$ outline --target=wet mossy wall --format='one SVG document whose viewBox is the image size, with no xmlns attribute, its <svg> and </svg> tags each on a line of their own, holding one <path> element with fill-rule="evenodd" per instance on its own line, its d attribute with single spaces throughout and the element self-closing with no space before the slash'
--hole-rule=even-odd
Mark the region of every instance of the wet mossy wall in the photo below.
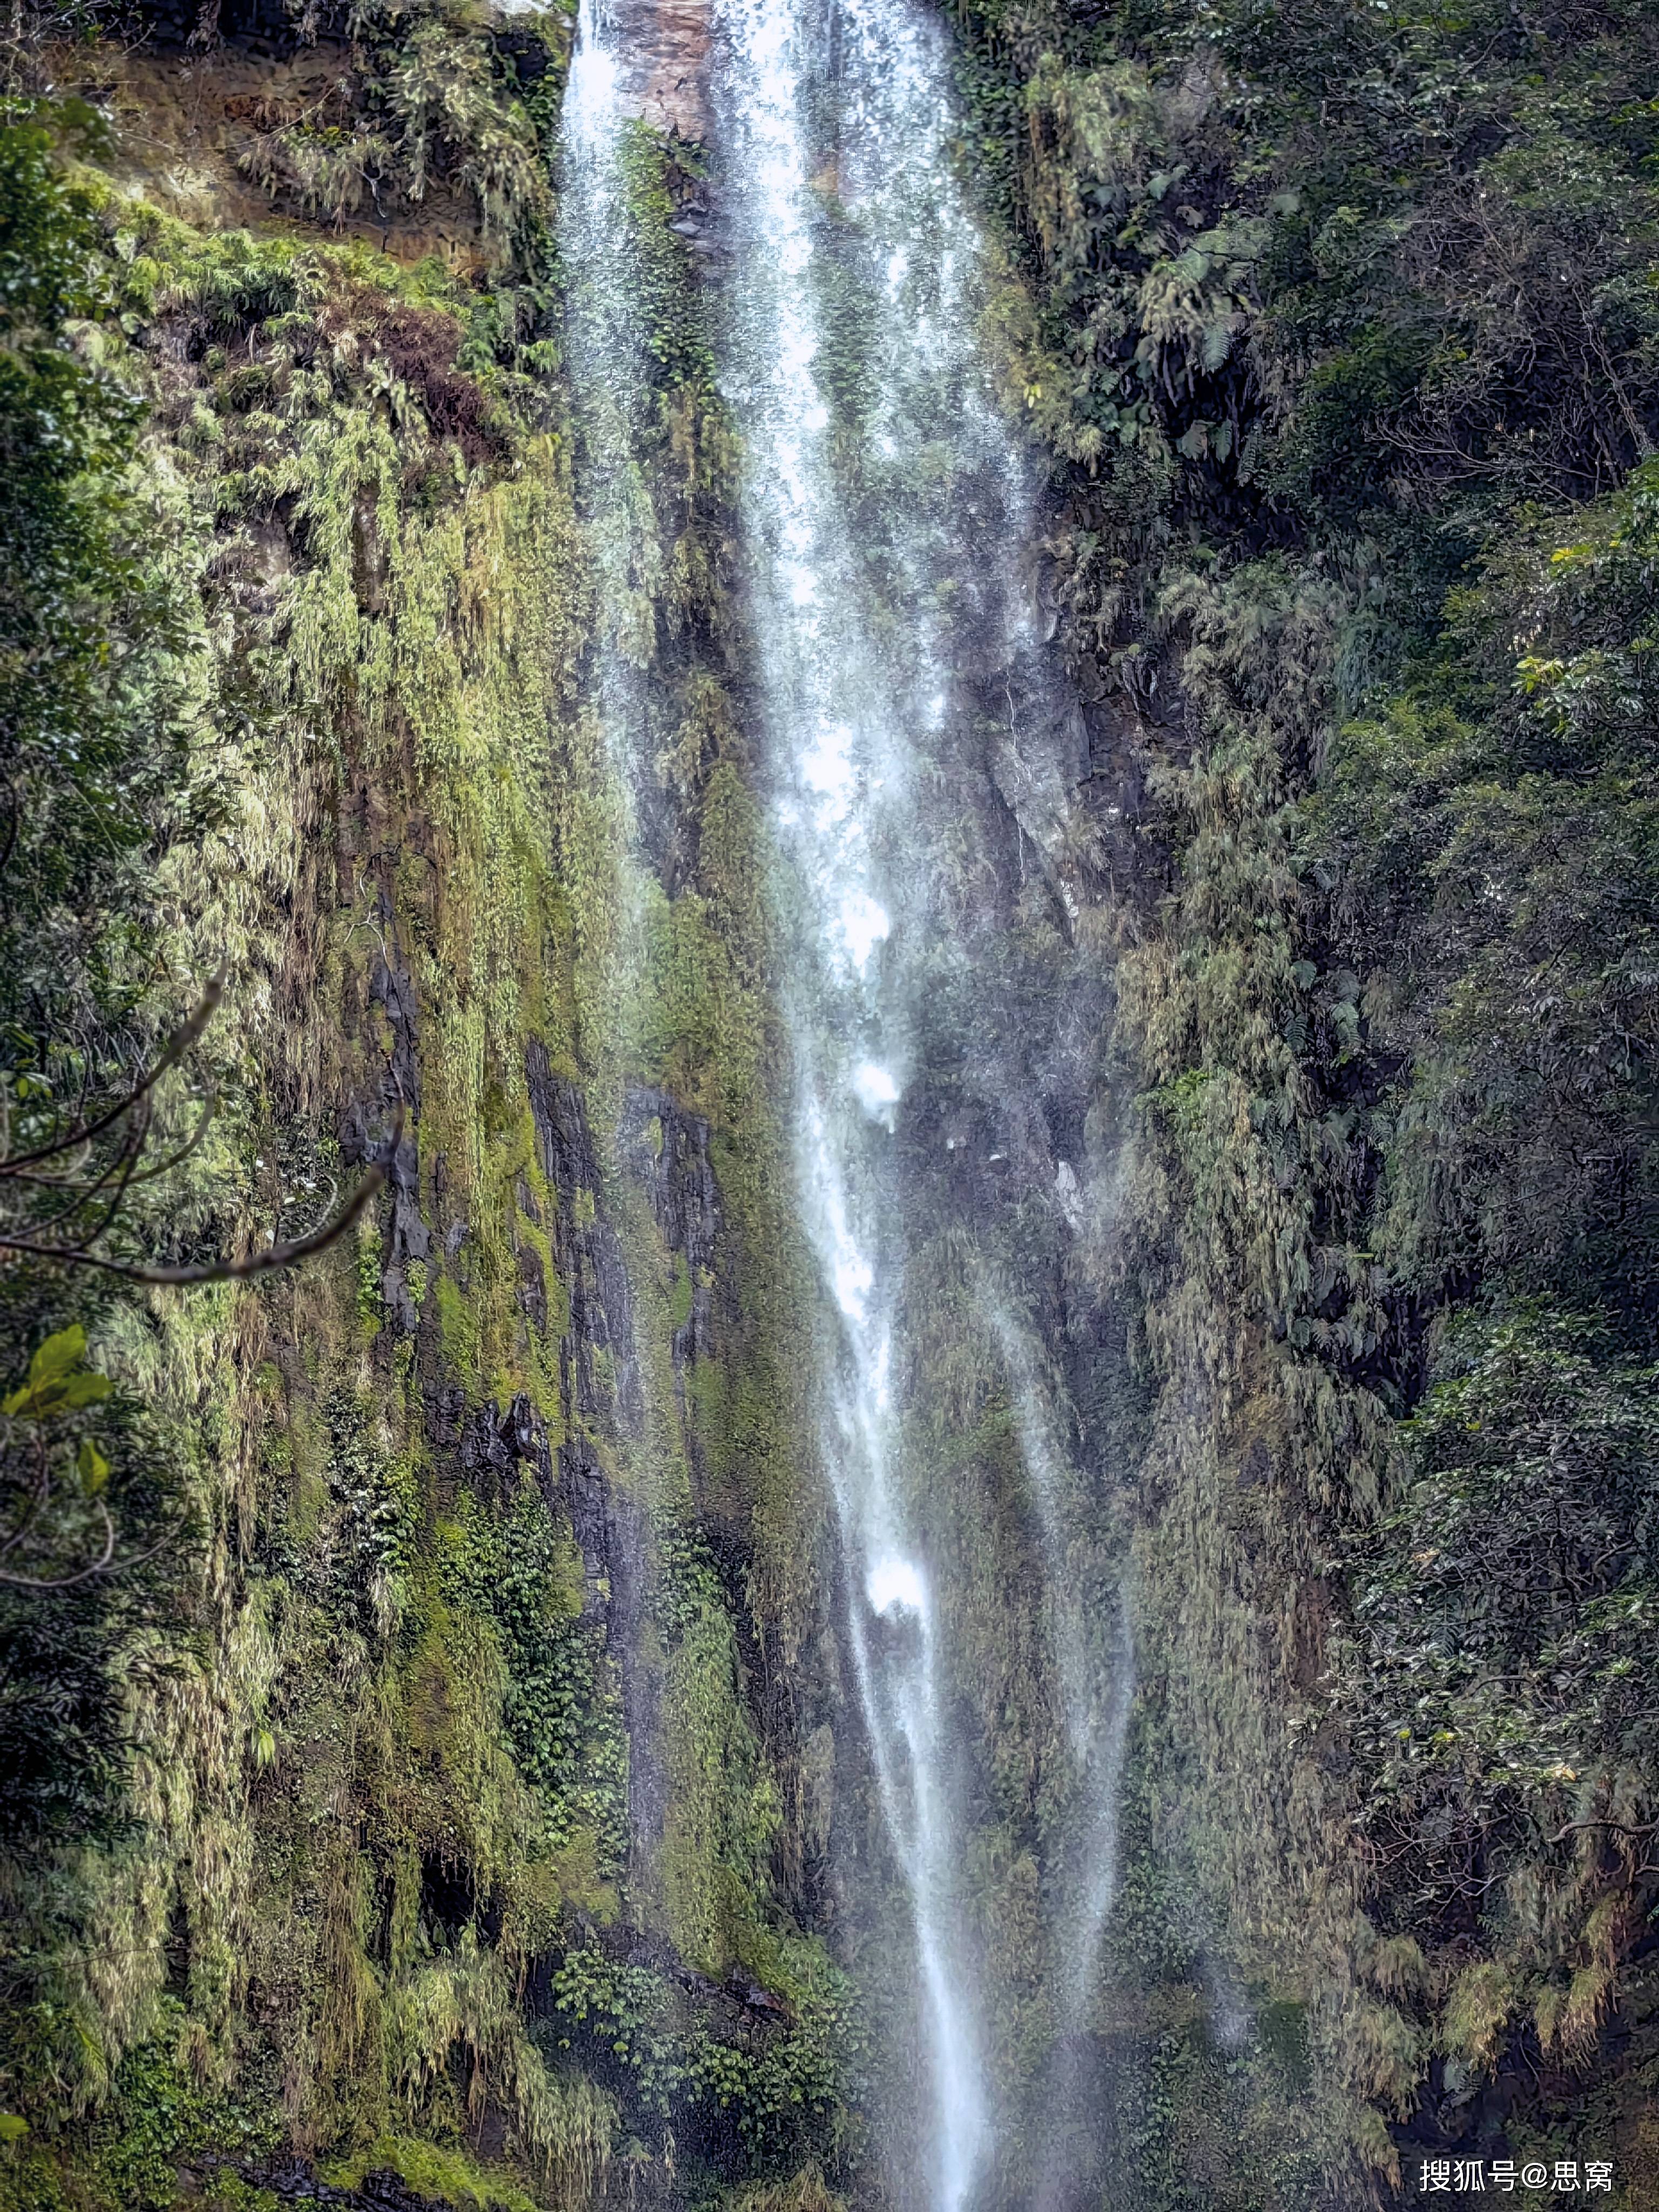
<svg viewBox="0 0 1659 2212">
<path fill-rule="evenodd" d="M 445 2202 L 587 2203 L 606 2187 L 664 2202 L 793 2174 L 804 2206 L 855 2150 L 861 2023 L 821 1938 L 837 1708 L 823 1651 L 820 1506 L 803 1473 L 806 1389 L 794 1334 L 800 1273 L 781 1188 L 757 814 L 723 683 L 731 659 L 721 573 L 727 447 L 702 358 L 664 340 L 642 477 L 653 553 L 635 636 L 671 709 L 660 770 L 679 828 L 655 875 L 633 848 L 629 803 L 583 684 L 599 616 L 539 248 L 473 235 L 470 275 L 273 221 L 254 234 L 190 227 L 88 171 L 120 303 L 102 343 L 151 404 L 137 477 L 177 573 L 202 753 L 231 799 L 222 829 L 165 858 L 164 988 L 228 965 L 227 1006 L 207 1045 L 223 1105 L 192 1184 L 198 1215 L 244 1242 L 325 1207 L 328 1188 L 384 1158 L 389 1188 L 342 1246 L 276 1283 L 161 1297 L 115 1315 L 101 1356 L 149 1405 L 191 1513 L 173 1622 L 124 1658 L 136 1826 L 124 1845 L 70 1859 L 28 1909 L 45 1948 L 23 1963 L 10 2058 L 28 2131 L 0 2180 L 20 2206 L 169 2204 L 183 2187 L 240 2205 L 296 2153 L 342 2189 L 382 2166 Z M 643 134 L 632 155 L 663 314 L 684 313 L 685 251 L 667 228 L 681 169 Z M 488 43 L 459 28 L 473 76 L 491 67 Z"/>
<path fill-rule="evenodd" d="M 1066 1376 L 1086 1420 L 1103 1344 L 1121 1346 L 1142 1414 L 1125 1454 L 1138 1698 L 1122 1803 L 1124 1878 L 1097 2024 L 1106 2097 L 1124 2099 L 1110 2201 L 1158 2206 L 1414 2202 L 1422 2159 L 1583 2158 L 1593 2137 L 1632 2205 L 1654 2189 L 1652 1869 L 1628 1848 L 1651 1832 L 1654 1765 L 1641 1723 L 1599 1703 L 1627 1677 L 1610 1624 L 1646 1612 L 1655 1456 L 1608 1458 L 1633 1370 L 1651 1361 L 1650 1001 L 1633 1019 L 1627 963 L 1645 961 L 1654 763 L 1639 618 L 1613 569 L 1643 561 L 1658 399 L 1650 312 L 1653 24 L 1644 10 L 1441 13 L 1410 8 L 956 6 L 965 151 L 1010 262 L 990 319 L 1009 397 L 1054 458 L 1051 592 L 1089 731 L 1084 858 L 1114 996 L 1094 1042 L 1095 1212 L 1066 1265 Z"/>
</svg>

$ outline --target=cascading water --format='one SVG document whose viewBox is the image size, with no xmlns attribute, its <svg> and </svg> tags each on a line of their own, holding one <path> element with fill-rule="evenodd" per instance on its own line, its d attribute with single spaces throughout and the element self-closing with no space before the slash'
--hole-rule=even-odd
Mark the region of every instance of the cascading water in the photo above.
<svg viewBox="0 0 1659 2212">
<path fill-rule="evenodd" d="M 902 9 L 845 7 L 815 20 L 787 0 L 728 0 L 721 18 L 728 49 L 718 92 L 734 262 L 726 380 L 749 444 L 746 510 L 757 560 L 756 624 L 781 845 L 793 866 L 790 1012 L 799 1066 L 797 1165 L 806 1224 L 832 1293 L 842 1339 L 830 1386 L 835 1432 L 826 1440 L 852 1589 L 848 1637 L 890 1829 L 911 1896 L 935 2108 L 933 2196 L 941 2212 L 955 2212 L 972 2191 L 993 2125 L 975 1976 L 956 1879 L 961 1859 L 926 1526 L 899 1465 L 894 1370 L 904 1239 L 890 1152 L 906 1087 L 910 1008 L 933 935 L 920 787 L 950 713 L 948 584 L 968 571 L 964 535 L 975 523 L 1010 529 L 1018 501 L 1018 471 L 986 403 L 971 353 L 973 239 L 948 177 L 942 59 L 921 21 Z M 866 324 L 866 345 L 844 348 L 850 395 L 831 389 L 830 270 Z M 840 253 L 819 256 L 836 201 Z M 994 602 L 977 611 L 1000 629 L 1009 610 Z M 835 452 L 850 429 L 862 450 Z"/>
<path fill-rule="evenodd" d="M 629 112 L 623 94 L 614 28 L 602 18 L 599 0 L 580 0 L 577 40 L 562 110 L 562 247 L 571 271 L 569 332 L 582 449 L 582 484 L 598 568 L 599 629 L 596 655 L 596 706 L 612 739 L 630 732 L 636 719 L 635 671 L 648 659 L 648 580 L 639 574 L 639 549 L 652 540 L 633 510 L 639 497 L 634 454 L 646 380 L 641 337 L 634 314 L 623 138 Z"/>
<path fill-rule="evenodd" d="M 949 1556 L 909 1436 L 914 1360 L 907 1279 L 916 1182 L 906 1129 L 945 1009 L 972 998 L 977 944 L 959 880 L 979 830 L 963 794 L 965 751 L 987 749 L 975 702 L 996 699 L 1004 789 L 1039 790 L 1046 764 L 1020 758 L 1017 704 L 1050 688 L 1026 606 L 1033 489 L 977 354 L 981 246 L 953 170 L 948 53 L 938 26 L 907 0 L 713 0 L 708 88 L 721 253 L 712 286 L 721 394 L 744 443 L 742 508 L 760 763 L 779 854 L 773 902 L 794 1067 L 793 1151 L 801 1219 L 824 1285 L 824 1448 L 848 1574 L 847 1639 L 888 1836 L 908 1896 L 931 2120 L 921 2182 L 935 2212 L 958 2212 L 988 2181 L 1003 2112 L 984 1929 L 964 1884 L 973 1814 Z M 1118 1590 L 1083 1565 L 1091 1503 L 1000 1271 L 1006 1262 L 982 1251 L 975 1261 L 1026 1474 L 1069 1779 L 1049 1850 L 1048 1953 L 1057 2044 L 1080 2027 L 1115 1876 L 1115 1796 L 1132 1681 L 1126 1613 Z M 612 531 L 601 582 L 629 605 L 639 588 L 626 560 L 630 390 L 637 340 L 629 323 L 617 34 L 585 0 L 568 107 L 564 252 L 574 291 L 573 361 L 586 431 L 589 504 Z M 623 632 L 599 654 L 601 712 L 624 732 L 637 719 Z M 1048 2195 L 1054 2176 L 1031 2173 L 1025 2191 Z"/>
<path fill-rule="evenodd" d="M 972 958 L 936 878 L 955 830 L 947 797 L 967 714 L 963 674 L 1011 671 L 1032 652 L 1018 580 L 1033 507 L 1018 447 L 990 400 L 976 349 L 978 242 L 952 173 L 947 57 L 936 26 L 900 0 L 810 11 L 787 0 L 726 0 L 720 15 L 727 47 L 717 94 L 733 264 L 726 381 L 748 446 L 746 512 L 756 560 L 756 624 L 792 951 L 788 1000 L 798 1062 L 797 1163 L 803 1209 L 840 1323 L 828 1451 L 849 1571 L 849 1641 L 889 1826 L 910 1893 L 934 2098 L 932 2202 L 956 2212 L 981 2179 L 996 2125 L 981 1978 L 960 1882 L 967 1852 L 928 1510 L 903 1447 L 904 1176 L 894 1157 L 923 997 Z M 1079 1583 L 1060 1581 L 1048 1620 L 1085 1815 L 1069 1843 L 1060 2016 L 1068 2026 L 1082 2004 L 1115 1871 L 1115 1797 L 1131 1682 L 1122 1607 L 1089 1620 Z M 1004 1352 L 1050 1565 L 1060 1571 L 1080 1499 L 1012 1330 Z"/>
</svg>

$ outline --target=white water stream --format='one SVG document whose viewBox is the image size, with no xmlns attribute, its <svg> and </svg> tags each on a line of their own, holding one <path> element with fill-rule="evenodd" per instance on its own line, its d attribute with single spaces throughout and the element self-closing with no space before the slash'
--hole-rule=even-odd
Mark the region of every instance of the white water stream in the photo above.
<svg viewBox="0 0 1659 2212">
<path fill-rule="evenodd" d="M 1021 502 L 1018 459 L 988 405 L 974 349 L 974 236 L 950 176 L 945 58 L 930 26 L 905 6 L 848 4 L 818 15 L 788 0 L 720 0 L 726 49 L 716 90 L 735 264 L 727 392 L 748 442 L 747 513 L 757 562 L 756 622 L 779 827 L 797 896 L 788 994 L 799 1075 L 797 1167 L 807 1228 L 832 1293 L 842 1337 L 830 1384 L 836 1431 L 826 1442 L 850 1582 L 849 1641 L 889 1827 L 910 1893 L 933 2093 L 933 2202 L 946 2212 L 967 2202 L 989 2148 L 993 2102 L 959 1880 L 962 1854 L 924 1508 L 904 1482 L 894 1381 L 906 1224 L 892 1201 L 890 1152 L 904 1104 L 918 966 L 936 948 L 920 812 L 951 708 L 949 585 L 977 579 L 961 536 L 975 505 L 1018 541 Z M 818 244 L 832 224 L 866 325 L 839 365 L 827 356 L 828 286 Z M 849 514 L 850 456 L 836 451 L 831 374 L 840 365 L 862 416 L 864 495 Z"/>
<path fill-rule="evenodd" d="M 825 1285 L 826 1458 L 848 1571 L 847 1636 L 889 1836 L 909 1896 L 930 2112 L 926 2184 L 933 2212 L 961 2212 L 990 2172 L 999 2119 L 987 1984 L 962 1883 L 969 1853 L 937 1530 L 905 1444 L 907 1220 L 902 1146 L 925 1000 L 947 978 L 960 988 L 972 958 L 940 882 L 940 854 L 975 836 L 970 811 L 951 799 L 971 712 L 964 677 L 1008 669 L 1031 650 L 1020 574 L 1035 506 L 1023 455 L 992 400 L 977 343 L 981 246 L 953 167 L 949 57 L 939 25 L 908 0 L 713 0 L 712 111 L 721 264 L 714 272 L 721 392 L 744 443 L 744 520 L 762 762 L 781 862 L 775 900 L 795 1069 L 794 1148 L 801 1216 Z M 1051 1583 L 1045 1613 L 1080 1808 L 1053 1875 L 1060 2032 L 1079 2022 L 1115 1877 L 1115 1791 L 1132 1676 L 1121 1606 L 1090 1613 L 1090 1585 L 1066 1582 L 1067 1554 L 1087 1504 L 1020 1334 L 997 1299 L 994 1322 Z M 574 292 L 573 364 L 586 409 L 590 498 L 623 507 L 634 360 L 616 142 L 623 120 L 614 33 L 586 0 L 567 105 L 563 248 Z M 629 720 L 625 627 L 600 658 L 602 712 Z M 603 586 L 631 605 L 640 585 L 617 550 Z"/>
</svg>

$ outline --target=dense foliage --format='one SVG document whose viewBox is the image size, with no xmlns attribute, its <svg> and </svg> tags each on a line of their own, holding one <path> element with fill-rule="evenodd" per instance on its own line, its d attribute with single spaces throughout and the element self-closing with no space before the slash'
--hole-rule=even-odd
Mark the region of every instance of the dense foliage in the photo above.
<svg viewBox="0 0 1659 2212">
<path fill-rule="evenodd" d="M 126 689 L 150 617 L 125 542 L 122 476 L 139 414 L 135 395 L 98 364 L 95 320 L 111 307 L 88 201 L 61 177 L 48 116 L 14 112 L 0 130 L 0 511 L 1 741 L 8 765 L 8 859 L 4 881 L 6 1020 L 10 1049 L 44 1053 L 29 1024 L 27 981 L 58 948 L 41 943 L 43 923 L 118 901 L 122 860 L 154 830 L 155 808 L 178 765 Z"/>
<path fill-rule="evenodd" d="M 144 518 L 128 477 L 139 408 L 135 394 L 100 359 L 112 301 L 89 198 L 64 179 L 58 147 L 96 119 L 70 102 L 51 109 L 17 105 L 0 115 L 0 746 L 6 813 L 0 860 L 0 1158 L 21 1159 L 122 1089 L 147 1042 L 143 1001 L 155 980 L 143 944 L 151 869 L 162 842 L 190 814 L 185 745 L 167 654 L 178 641 L 166 582 L 137 553 Z M 166 1527 L 164 1494 L 107 1377 L 86 1364 L 85 1316 L 107 1301 L 12 1252 L 0 1267 L 0 1352 L 11 1389 L 0 1410 L 0 1494 L 6 1576 L 0 1586 L 0 1708 L 8 1747 L 7 1849 L 27 1866 L 46 1841 L 112 1832 L 125 1817 L 112 1654 L 152 1606 L 142 1574 L 118 1589 L 81 1572 L 97 1556 L 112 1508 L 129 1558 Z M 85 1220 L 74 1201 L 76 1159 L 40 1159 L 36 1167 L 58 1182 L 5 1184 L 3 1228 L 14 1237 L 50 1219 Z"/>
<path fill-rule="evenodd" d="M 1011 386 L 1055 456 L 1060 572 L 1097 739 L 1150 793 L 1113 1049 L 1146 1085 L 1129 1247 L 1150 1381 L 1164 1392 L 1142 1488 L 1150 1642 L 1168 1651 L 1149 1690 L 1169 1733 L 1143 1753 L 1181 1810 L 1146 1846 L 1193 1864 L 1236 1972 L 1310 2011 L 1316 2081 L 1357 2100 L 1322 2156 L 1399 2174 L 1389 2138 L 1489 2146 L 1504 2124 L 1572 2139 L 1576 2108 L 1618 2134 L 1635 2173 L 1652 2157 L 1632 2090 L 1647 2051 L 1644 1975 L 1652 1903 L 1653 1504 L 1656 768 L 1650 666 L 1659 360 L 1656 26 L 1643 6 L 1134 5 L 960 5 L 969 145 L 1027 279 L 999 301 Z M 1206 1545 L 1221 1546 L 1198 1587 L 1165 1601 Z"/>
</svg>

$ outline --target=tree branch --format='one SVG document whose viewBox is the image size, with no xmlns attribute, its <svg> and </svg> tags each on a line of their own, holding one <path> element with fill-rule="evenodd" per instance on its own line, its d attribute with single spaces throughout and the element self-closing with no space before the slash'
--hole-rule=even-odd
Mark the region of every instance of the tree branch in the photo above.
<svg viewBox="0 0 1659 2212">
<path fill-rule="evenodd" d="M 0 1178 L 15 1176 L 20 1170 L 57 1157 L 106 1130 L 143 1099 L 199 1038 L 215 1016 L 222 999 L 228 971 L 222 963 L 191 1015 L 173 1035 L 161 1054 L 131 1091 L 92 1121 L 45 1147 L 0 1161 Z"/>
<path fill-rule="evenodd" d="M 1553 1836 L 1548 1839 L 1549 1844 L 1559 1844 L 1572 1832 L 1594 1829 L 1607 1829 L 1633 1837 L 1646 1837 L 1659 1833 L 1659 1822 L 1641 1827 L 1606 1818 L 1595 1818 L 1568 1822 Z"/>
<path fill-rule="evenodd" d="M 370 1168 L 355 1191 L 330 1219 L 303 1237 L 268 1247 L 241 1260 L 227 1259 L 177 1268 L 154 1267 L 112 1260 L 79 1248 L 54 1248 L 0 1234 L 0 1249 L 70 1265 L 88 1267 L 137 1283 L 161 1286 L 181 1286 L 246 1279 L 291 1266 L 326 1249 L 344 1234 L 386 1182 L 386 1169 L 378 1164 Z M 400 1107 L 391 1142 L 393 1149 L 401 1139 L 404 1116 Z"/>
<path fill-rule="evenodd" d="M 113 1557 L 116 1540 L 114 1523 L 102 1498 L 94 1501 L 104 1525 L 104 1546 L 99 1559 L 89 1565 L 64 1577 L 38 1577 L 0 1568 L 0 1583 L 39 1590 L 55 1590 L 71 1588 L 108 1570 Z M 161 1547 L 158 1544 L 151 1553 L 143 1556 L 149 1557 Z M 125 1564 L 140 1564 L 137 1559 Z"/>
</svg>

